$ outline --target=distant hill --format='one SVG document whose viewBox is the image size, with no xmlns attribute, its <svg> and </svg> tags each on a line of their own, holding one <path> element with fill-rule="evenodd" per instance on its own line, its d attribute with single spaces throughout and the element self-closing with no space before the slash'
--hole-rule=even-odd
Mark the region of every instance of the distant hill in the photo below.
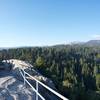
<svg viewBox="0 0 100 100">
<path fill-rule="evenodd" d="M 43 47 L 44 48 L 50 48 L 48 47 L 52 48 L 50 47 L 55 48 L 61 48 L 59 49 L 65 48 L 69 46 L 100 46 L 100 40 L 90 40 L 86 42 L 81 42 L 77 41 L 79 42 L 75 41 L 68 44 L 60 44 L 49 46 L 27 46 L 13 47 L 0 47 L 0 51 L 6 49 L 4 50 L 11 49 L 24 48 L 37 48 L 35 47 L 39 48 Z"/>
<path fill-rule="evenodd" d="M 85 43 L 84 44 L 88 46 L 100 46 L 100 40 L 91 40 Z"/>
</svg>

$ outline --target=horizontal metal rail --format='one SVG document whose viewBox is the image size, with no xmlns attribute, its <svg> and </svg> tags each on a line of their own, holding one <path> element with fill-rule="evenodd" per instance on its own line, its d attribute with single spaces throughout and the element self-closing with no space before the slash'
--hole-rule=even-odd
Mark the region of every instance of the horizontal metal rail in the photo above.
<svg viewBox="0 0 100 100">
<path fill-rule="evenodd" d="M 32 79 L 36 81 L 36 83 L 38 83 L 48 90 L 50 91 L 61 99 L 64 100 L 68 100 L 68 99 L 54 90 L 49 87 L 38 80 L 26 72 L 22 69 L 19 69 L 23 71 L 25 75 L 27 75 L 32 78 Z M 44 100 L 44 97 L 43 97 L 39 94 L 37 90 L 34 91 L 43 99 L 41 100 Z M 23 77 L 27 83 L 29 83 L 24 76 Z M 32 88 L 33 90 L 33 87 L 30 83 L 30 85 Z"/>
<path fill-rule="evenodd" d="M 20 68 L 19 70 L 24 80 L 24 85 L 26 81 L 27 85 L 28 84 L 37 95 L 38 96 L 39 96 L 42 100 L 45 100 L 45 98 L 33 87 L 28 81 L 25 77 L 24 74 L 26 73 L 23 74 Z M 36 100 L 38 100 L 38 97 L 37 98 Z M 23 72 L 25 72 L 24 70 Z"/>
</svg>

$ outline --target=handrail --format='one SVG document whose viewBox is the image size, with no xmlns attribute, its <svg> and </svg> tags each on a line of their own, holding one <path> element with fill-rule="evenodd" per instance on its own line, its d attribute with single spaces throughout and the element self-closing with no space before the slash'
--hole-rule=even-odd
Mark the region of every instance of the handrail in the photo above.
<svg viewBox="0 0 100 100">
<path fill-rule="evenodd" d="M 19 69 L 20 72 L 24 80 L 24 85 L 26 80 L 27 83 L 33 90 L 37 95 L 38 96 L 43 100 L 45 100 L 45 99 L 34 87 L 30 84 L 21 71 L 21 69 Z M 36 100 L 38 100 L 37 98 Z"/>
<path fill-rule="evenodd" d="M 38 80 L 32 76 L 28 73 L 26 72 L 21 68 L 20 67 L 20 72 L 23 78 L 24 78 L 24 82 L 25 84 L 25 80 L 31 88 L 36 92 L 37 96 L 36 95 L 36 100 L 38 100 L 38 96 L 43 100 L 44 100 L 46 99 L 42 96 L 40 95 L 42 94 L 38 93 L 38 83 L 48 90 L 50 91 L 57 96 L 63 100 L 68 100 L 68 99 L 57 92 L 49 87 Z M 36 89 L 29 83 L 25 77 L 25 75 L 27 75 L 32 78 L 32 79 L 36 81 Z M 22 70 L 23 72 L 23 73 L 21 72 Z M 24 75 L 22 74 L 24 73 Z"/>
</svg>

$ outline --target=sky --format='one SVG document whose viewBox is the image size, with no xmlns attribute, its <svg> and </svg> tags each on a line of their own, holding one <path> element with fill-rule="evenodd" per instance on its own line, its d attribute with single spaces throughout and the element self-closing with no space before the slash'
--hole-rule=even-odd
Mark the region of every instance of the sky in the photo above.
<svg viewBox="0 0 100 100">
<path fill-rule="evenodd" d="M 9 47 L 28 46 L 45 46 L 59 44 L 65 44 L 76 41 L 87 41 L 93 39 L 100 39 L 100 0 L 0 0 L 0 47 Z"/>
</svg>

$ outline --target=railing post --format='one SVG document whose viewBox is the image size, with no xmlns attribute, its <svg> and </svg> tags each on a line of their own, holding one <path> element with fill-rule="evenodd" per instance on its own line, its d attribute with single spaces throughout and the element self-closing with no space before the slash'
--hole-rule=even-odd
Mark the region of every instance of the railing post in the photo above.
<svg viewBox="0 0 100 100">
<path fill-rule="evenodd" d="M 63 100 L 70 100 L 66 98 L 54 90 L 44 84 L 38 80 L 34 77 L 29 74 L 22 69 L 19 70 L 21 74 L 24 79 L 24 86 L 26 82 L 33 90 L 34 92 L 35 90 L 36 96 L 36 100 L 38 100 L 39 96 L 42 100 L 46 100 L 39 92 L 39 85 L 43 86 L 45 88 L 57 96 Z M 28 82 L 27 78 L 25 78 L 26 75 L 33 79 L 33 81 L 34 79 L 36 83 L 36 87 L 35 88 Z"/>
<path fill-rule="evenodd" d="M 38 93 L 38 82 L 36 80 L 36 90 Z M 36 100 L 38 100 L 38 94 L 36 92 Z"/>
<path fill-rule="evenodd" d="M 23 69 L 24 77 L 24 87 L 25 85 L 25 73 Z"/>
</svg>

